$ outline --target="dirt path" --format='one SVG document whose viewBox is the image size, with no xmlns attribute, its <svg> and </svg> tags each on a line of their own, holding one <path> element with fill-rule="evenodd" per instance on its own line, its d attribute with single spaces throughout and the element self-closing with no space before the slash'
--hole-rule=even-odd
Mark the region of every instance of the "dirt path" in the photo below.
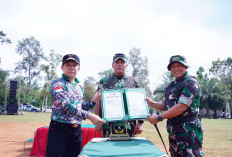
<svg viewBox="0 0 232 157">
<path fill-rule="evenodd" d="M 34 130 L 35 132 L 37 128 L 44 126 L 48 126 L 50 124 L 46 123 L 9 123 L 1 122 L 0 125 L 0 157 L 28 157 L 30 156 L 30 152 L 32 147 L 32 143 L 29 143 L 25 145 L 25 152 L 24 149 L 24 141 L 28 139 L 33 138 L 34 134 Z"/>
</svg>

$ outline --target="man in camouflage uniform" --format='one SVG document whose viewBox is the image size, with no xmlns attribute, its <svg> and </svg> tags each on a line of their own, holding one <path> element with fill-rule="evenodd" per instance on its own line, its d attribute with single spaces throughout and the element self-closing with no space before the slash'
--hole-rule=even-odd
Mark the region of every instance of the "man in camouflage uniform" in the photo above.
<svg viewBox="0 0 232 157">
<path fill-rule="evenodd" d="M 62 77 L 53 81 L 50 88 L 50 91 L 52 99 L 52 111 L 51 120 L 48 133 L 48 139 L 46 153 L 46 157 L 71 157 L 78 156 L 81 150 L 82 142 L 82 135 L 81 126 L 82 120 L 89 119 L 92 123 L 97 124 L 103 124 L 105 121 L 98 116 L 88 112 L 87 110 L 95 105 L 101 98 L 100 92 L 97 92 L 93 98 L 93 99 L 88 102 L 84 102 L 84 93 L 83 88 L 76 77 L 77 72 L 80 70 L 80 61 L 78 56 L 74 54 L 68 54 L 63 57 L 62 64 L 61 68 L 63 72 Z"/>
<path fill-rule="evenodd" d="M 114 55 L 113 60 L 112 67 L 114 71 L 115 72 L 111 75 L 107 77 L 101 79 L 99 83 L 98 90 L 103 89 L 112 89 L 133 88 L 140 88 L 140 86 L 137 80 L 133 77 L 126 76 L 125 74 L 127 66 L 127 58 L 124 54 L 120 53 L 118 53 Z M 126 124 L 128 128 L 127 130 L 130 137 L 134 136 L 135 134 L 139 134 L 142 132 L 143 128 L 143 120 L 138 120 L 137 125 L 135 120 L 133 121 L 128 121 L 129 125 L 127 125 L 124 121 L 111 123 L 96 126 L 96 128 L 95 128 L 98 132 L 102 132 L 103 130 L 103 137 L 109 137 L 109 134 L 112 133 L 116 134 L 119 133 L 126 133 Z M 101 109 L 101 104 L 97 103 L 95 107 L 95 114 L 102 116 Z M 122 131 L 118 130 L 122 129 Z"/>
<path fill-rule="evenodd" d="M 216 111 L 217 120 L 218 119 L 220 118 L 220 112 L 218 108 Z"/>
<path fill-rule="evenodd" d="M 209 119 L 212 119 L 213 117 L 213 111 L 210 109 L 208 113 L 209 117 Z"/>
<path fill-rule="evenodd" d="M 203 112 L 202 115 L 203 113 L 202 118 L 206 118 L 207 112 L 205 108 L 203 108 Z"/>
<path fill-rule="evenodd" d="M 186 60 L 183 56 L 177 55 L 171 57 L 169 62 L 168 69 L 172 74 L 175 78 L 175 81 L 171 82 L 166 89 L 164 101 L 160 102 L 155 102 L 148 98 L 147 97 L 148 104 L 158 110 L 166 111 L 158 115 L 150 115 L 147 119 L 150 123 L 155 124 L 164 119 L 167 119 L 167 131 L 169 134 L 169 142 L 170 152 L 172 157 L 197 157 L 205 155 L 202 150 L 203 135 L 201 122 L 198 118 L 199 107 L 200 103 L 200 98 L 201 92 L 199 84 L 196 79 L 188 74 L 187 70 L 188 66 Z"/>
</svg>

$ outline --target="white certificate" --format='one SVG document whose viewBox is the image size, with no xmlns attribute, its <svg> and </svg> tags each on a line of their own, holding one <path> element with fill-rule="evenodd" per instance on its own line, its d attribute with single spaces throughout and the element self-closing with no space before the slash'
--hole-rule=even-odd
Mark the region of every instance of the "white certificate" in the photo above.
<svg viewBox="0 0 232 157">
<path fill-rule="evenodd" d="M 125 112 L 123 98 L 122 91 L 120 90 L 103 90 L 102 93 L 102 103 L 103 119 L 106 121 L 110 121 L 121 120 L 125 119 Z"/>
<path fill-rule="evenodd" d="M 136 89 L 125 89 L 126 97 L 127 101 L 128 113 L 129 119 L 143 119 L 147 118 L 147 117 L 149 113 L 147 102 L 145 101 L 146 95 L 145 90 L 142 88 L 138 88 Z"/>
</svg>

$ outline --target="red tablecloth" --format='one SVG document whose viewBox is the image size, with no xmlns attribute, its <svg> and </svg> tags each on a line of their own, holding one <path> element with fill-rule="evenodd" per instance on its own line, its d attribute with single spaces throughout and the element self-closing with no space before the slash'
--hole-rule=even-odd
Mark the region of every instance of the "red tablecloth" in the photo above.
<svg viewBox="0 0 232 157">
<path fill-rule="evenodd" d="M 48 127 L 39 127 L 41 128 L 37 128 L 37 129 L 34 140 L 32 148 L 30 155 L 30 156 L 45 157 L 47 142 Z M 84 145 L 88 143 L 92 138 L 101 137 L 102 137 L 102 134 L 97 132 L 96 131 L 94 128 L 90 128 L 86 127 L 84 128 L 82 128 L 82 134 L 83 138 L 82 143 L 82 147 L 83 149 Z"/>
</svg>

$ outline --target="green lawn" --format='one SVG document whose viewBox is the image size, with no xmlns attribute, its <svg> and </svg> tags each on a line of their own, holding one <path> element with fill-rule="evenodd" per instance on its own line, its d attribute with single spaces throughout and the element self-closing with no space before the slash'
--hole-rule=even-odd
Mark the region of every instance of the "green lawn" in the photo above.
<svg viewBox="0 0 232 157">
<path fill-rule="evenodd" d="M 224 156 L 228 157 L 232 155 L 232 149 L 228 148 L 232 146 L 232 120 L 230 119 L 202 119 L 204 134 L 203 149 L 205 153 L 205 156 L 210 157 L 224 157 Z M 27 123 L 40 122 L 45 122 L 49 123 L 51 113 L 37 113 L 25 112 L 24 115 L 0 115 L 0 123 L 3 122 L 23 122 Z M 138 136 L 145 137 L 146 137 L 164 151 L 162 143 L 154 126 L 147 122 L 145 122 L 144 125 L 144 129 L 143 133 Z M 158 123 L 158 126 L 163 138 L 166 145 L 168 148 L 168 141 L 166 129 L 166 125 L 165 121 L 161 123 Z M 82 122 L 90 125 L 90 121 L 86 120 Z"/>
</svg>

